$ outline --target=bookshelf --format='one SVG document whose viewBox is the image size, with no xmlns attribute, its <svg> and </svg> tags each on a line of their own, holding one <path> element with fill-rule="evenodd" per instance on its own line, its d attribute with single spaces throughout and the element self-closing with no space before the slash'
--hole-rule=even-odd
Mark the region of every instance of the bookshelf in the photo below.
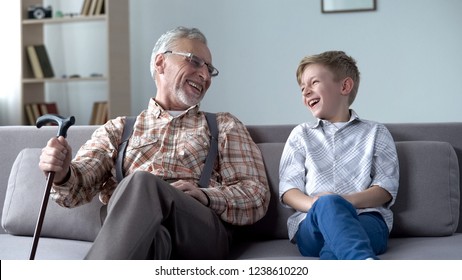
<svg viewBox="0 0 462 280">
<path fill-rule="evenodd" d="M 46 100 L 46 88 L 50 85 L 71 85 L 77 83 L 89 85 L 97 90 L 103 90 L 107 105 L 109 118 L 126 115 L 130 115 L 131 101 L 130 72 L 129 29 L 129 0 L 104 0 L 104 14 L 94 15 L 77 15 L 54 18 L 55 9 L 53 9 L 53 18 L 28 19 L 28 8 L 33 5 L 47 6 L 49 2 L 40 0 L 21 0 L 21 46 L 22 50 L 21 61 L 21 96 L 22 124 L 29 124 L 26 109 L 26 104 L 51 102 L 55 100 Z M 107 61 L 103 75 L 94 77 L 89 76 L 75 77 L 64 77 L 55 71 L 55 77 L 36 78 L 28 59 L 27 46 L 47 45 L 44 35 L 44 28 L 49 25 L 78 25 L 89 25 L 99 24 L 104 25 L 104 34 L 100 35 L 102 45 L 106 46 L 105 53 Z M 75 53 L 75 59 L 85 56 L 90 50 L 86 50 L 82 53 Z M 75 114 L 74 110 L 79 110 L 78 106 L 73 107 L 73 103 L 69 105 L 70 114 Z M 65 61 L 52 61 L 52 66 L 58 66 Z M 90 102 L 84 105 L 91 111 L 94 103 Z M 85 0 L 72 0 L 78 2 L 83 7 Z M 47 47 L 48 54 L 53 51 Z M 58 1 L 69 1 L 67 0 L 54 0 Z M 62 94 L 73 94 L 68 92 Z"/>
</svg>

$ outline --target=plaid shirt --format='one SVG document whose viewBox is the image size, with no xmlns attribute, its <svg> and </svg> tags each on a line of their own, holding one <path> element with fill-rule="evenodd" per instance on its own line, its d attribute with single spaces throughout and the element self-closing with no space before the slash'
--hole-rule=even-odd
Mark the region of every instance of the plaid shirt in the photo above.
<svg viewBox="0 0 462 280">
<path fill-rule="evenodd" d="M 147 110 L 143 111 L 137 118 L 132 136 L 127 146 L 123 167 L 126 175 L 139 171 L 147 171 L 168 181 L 187 180 L 197 185 L 209 150 L 210 134 L 204 114 L 200 112 L 198 106 L 192 107 L 177 117 L 173 117 L 152 99 Z M 210 181 L 209 188 L 202 189 L 210 199 L 210 207 L 226 222 L 239 225 L 251 224 L 263 217 L 267 209 L 270 195 L 264 165 L 260 151 L 241 122 L 230 113 L 217 113 L 217 121 L 219 132 L 218 146 L 219 152 Z M 71 177 L 64 185 L 53 185 L 52 196 L 58 204 L 67 207 L 74 207 L 90 201 L 97 193 L 103 203 L 107 204 L 117 185 L 115 174 L 115 164 L 125 121 L 123 116 L 108 122 L 94 132 L 91 138 L 79 150 L 71 165 Z"/>
<path fill-rule="evenodd" d="M 380 212 L 391 232 L 393 221 L 393 215 L 390 209 L 396 198 L 399 181 L 399 169 L 396 148 L 392 136 L 384 125 L 374 122 L 360 119 L 355 112 L 351 109 L 351 118 L 343 127 L 339 128 L 327 121 L 321 120 L 314 124 L 305 123 L 295 127 L 288 139 L 284 149 L 280 164 L 280 171 L 279 196 L 281 200 L 284 193 L 293 188 L 297 188 L 306 194 L 311 196 L 324 192 L 331 192 L 341 195 L 363 191 L 373 185 L 377 185 L 388 191 L 392 195 L 392 200 L 384 206 L 373 208 L 357 209 L 357 213 L 368 212 Z M 289 237 L 291 241 L 298 229 L 299 223 L 305 219 L 306 213 L 296 211 L 288 220 Z"/>
</svg>

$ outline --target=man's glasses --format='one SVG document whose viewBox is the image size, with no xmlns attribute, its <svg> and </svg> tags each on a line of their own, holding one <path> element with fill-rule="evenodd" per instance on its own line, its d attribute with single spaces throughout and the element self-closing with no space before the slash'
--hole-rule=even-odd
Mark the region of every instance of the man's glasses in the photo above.
<svg viewBox="0 0 462 280">
<path fill-rule="evenodd" d="M 172 51 L 166 51 L 162 54 L 168 54 L 168 53 L 182 56 L 186 57 L 189 62 L 196 68 L 200 68 L 204 65 L 206 65 L 210 76 L 214 77 L 218 75 L 219 71 L 213 66 L 212 65 L 207 63 L 202 59 L 191 53 L 178 52 Z"/>
</svg>

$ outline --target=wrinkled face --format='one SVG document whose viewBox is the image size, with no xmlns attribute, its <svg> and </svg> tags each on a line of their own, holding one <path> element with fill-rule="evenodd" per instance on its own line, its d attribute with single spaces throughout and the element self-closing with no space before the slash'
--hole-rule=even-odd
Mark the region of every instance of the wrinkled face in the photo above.
<svg viewBox="0 0 462 280">
<path fill-rule="evenodd" d="M 160 54 L 156 56 L 156 69 L 159 74 L 158 92 L 156 98 L 160 104 L 171 110 L 184 110 L 199 103 L 201 101 L 211 84 L 211 76 L 206 64 L 199 67 L 197 63 L 191 62 L 189 58 L 183 55 L 170 53 Z M 207 46 L 198 40 L 180 39 L 175 44 L 169 51 L 181 53 L 191 53 L 202 60 L 211 65 L 211 54 Z"/>
<path fill-rule="evenodd" d="M 304 105 L 311 111 L 314 117 L 332 122 L 348 121 L 349 113 L 348 97 L 344 93 L 343 86 L 343 81 L 336 81 L 333 73 L 324 66 L 319 64 L 312 64 L 305 68 L 301 77 L 300 86 L 302 93 Z"/>
</svg>

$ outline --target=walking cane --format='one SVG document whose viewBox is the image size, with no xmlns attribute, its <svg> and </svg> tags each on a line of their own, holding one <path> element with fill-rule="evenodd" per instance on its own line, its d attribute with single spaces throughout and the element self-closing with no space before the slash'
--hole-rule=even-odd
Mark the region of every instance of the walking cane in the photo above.
<svg viewBox="0 0 462 280">
<path fill-rule="evenodd" d="M 55 172 L 49 172 L 48 174 L 45 192 L 43 198 L 41 207 L 34 234 L 33 238 L 33 242 L 29 259 L 32 260 L 34 259 L 42 227 L 45 214 L 54 177 Z M 58 130 L 57 137 L 61 136 L 66 137 L 68 128 L 74 124 L 75 120 L 74 116 L 64 118 L 58 115 L 47 114 L 42 116 L 37 119 L 36 123 L 37 129 L 48 123 L 56 123 L 58 126 Z"/>
</svg>

